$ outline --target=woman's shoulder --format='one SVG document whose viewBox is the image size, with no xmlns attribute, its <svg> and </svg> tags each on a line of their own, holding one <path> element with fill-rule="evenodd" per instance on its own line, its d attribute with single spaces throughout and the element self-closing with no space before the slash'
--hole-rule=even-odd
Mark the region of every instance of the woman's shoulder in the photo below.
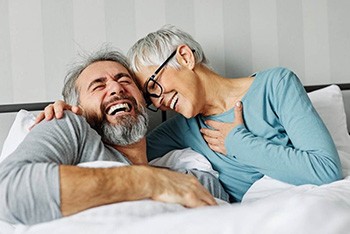
<svg viewBox="0 0 350 234">
<path fill-rule="evenodd" d="M 290 83 L 290 82 L 294 83 L 295 82 L 299 79 L 295 73 L 291 70 L 287 68 L 283 67 L 274 67 L 276 68 L 272 68 L 261 71 L 257 73 L 256 72 L 256 77 L 257 77 L 262 80 L 266 83 L 266 85 L 270 84 L 274 87 L 278 86 L 281 82 L 286 83 L 284 82 Z"/>
<path fill-rule="evenodd" d="M 285 67 L 273 67 L 275 68 L 271 68 L 260 71 L 255 74 L 259 74 L 261 76 L 271 76 L 275 77 L 278 76 L 282 77 L 286 76 L 290 74 L 294 74 L 294 72 L 289 69 Z"/>
</svg>

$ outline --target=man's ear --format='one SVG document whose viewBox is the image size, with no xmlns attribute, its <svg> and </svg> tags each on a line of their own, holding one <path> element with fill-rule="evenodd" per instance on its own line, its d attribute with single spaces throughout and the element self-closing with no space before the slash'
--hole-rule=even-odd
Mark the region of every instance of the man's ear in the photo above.
<svg viewBox="0 0 350 234">
<path fill-rule="evenodd" d="M 195 66 L 195 60 L 194 55 L 191 49 L 191 48 L 184 44 L 183 45 L 179 45 L 177 48 L 176 58 L 179 64 L 188 68 L 192 70 Z"/>
<path fill-rule="evenodd" d="M 77 107 L 81 108 L 78 110 L 78 113 L 81 115 L 85 115 L 85 111 L 83 107 L 82 107 L 79 103 Z"/>
</svg>

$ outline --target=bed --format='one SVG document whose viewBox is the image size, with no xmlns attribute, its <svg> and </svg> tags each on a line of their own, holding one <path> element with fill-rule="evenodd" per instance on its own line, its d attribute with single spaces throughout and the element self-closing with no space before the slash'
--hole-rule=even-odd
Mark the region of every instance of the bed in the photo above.
<svg viewBox="0 0 350 234">
<path fill-rule="evenodd" d="M 341 159 L 344 179 L 332 183 L 320 186 L 310 185 L 295 186 L 278 181 L 268 177 L 264 177 L 252 185 L 240 204 L 229 204 L 219 201 L 220 206 L 189 209 L 176 204 L 168 204 L 147 200 L 119 203 L 90 209 L 69 217 L 31 226 L 19 225 L 13 225 L 0 221 L 0 234 L 16 234 L 93 233 L 349 233 L 350 229 L 350 137 L 349 133 L 350 125 L 350 84 L 338 84 L 334 85 L 309 86 L 305 87 L 314 106 L 324 121 L 334 140 Z M 6 123 L 10 133 L 4 137 L 4 146 L 2 152 L 11 150 L 11 142 L 14 138 L 21 139 L 18 135 L 28 119 L 22 118 L 17 113 L 18 109 L 39 110 L 48 103 L 40 103 L 32 105 L 33 104 L 0 106 L 0 113 L 14 112 L 11 117 L 5 116 L 6 121 L 0 121 L 2 124 Z"/>
</svg>

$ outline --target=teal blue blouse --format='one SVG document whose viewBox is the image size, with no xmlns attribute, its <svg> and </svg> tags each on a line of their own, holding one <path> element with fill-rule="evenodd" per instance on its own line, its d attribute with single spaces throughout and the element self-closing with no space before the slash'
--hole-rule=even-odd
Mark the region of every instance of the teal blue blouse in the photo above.
<svg viewBox="0 0 350 234">
<path fill-rule="evenodd" d="M 159 157 L 171 150 L 189 147 L 205 156 L 211 163 L 214 169 L 219 172 L 219 178 L 225 189 L 236 201 L 240 201 L 245 193 L 253 183 L 264 175 L 295 185 L 308 184 L 314 184 L 319 185 L 341 179 L 342 172 L 339 157 L 335 145 L 326 127 L 313 106 L 297 76 L 289 70 L 284 68 L 275 68 L 255 73 L 254 81 L 242 100 L 243 106 L 243 112 L 245 124 L 236 127 L 230 132 L 225 141 L 227 155 L 223 155 L 210 149 L 198 129 L 206 127 L 205 120 L 210 119 L 225 122 L 233 122 L 235 110 L 231 109 L 224 113 L 205 117 L 200 115 L 187 119 L 179 115 L 165 122 L 152 131 L 147 137 L 147 152 L 149 160 Z"/>
</svg>

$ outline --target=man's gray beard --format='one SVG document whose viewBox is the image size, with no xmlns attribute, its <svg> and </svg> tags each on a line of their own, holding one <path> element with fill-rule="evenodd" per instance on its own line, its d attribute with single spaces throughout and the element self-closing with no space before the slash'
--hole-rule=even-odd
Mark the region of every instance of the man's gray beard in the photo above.
<svg viewBox="0 0 350 234">
<path fill-rule="evenodd" d="M 138 112 L 136 117 L 128 115 L 121 116 L 119 120 L 117 125 L 113 125 L 104 120 L 100 128 L 100 133 L 104 142 L 108 144 L 126 146 L 124 145 L 129 145 L 140 141 L 145 135 L 147 131 L 148 125 L 148 115 L 146 112 L 144 107 L 140 107 L 140 111 Z"/>
</svg>

